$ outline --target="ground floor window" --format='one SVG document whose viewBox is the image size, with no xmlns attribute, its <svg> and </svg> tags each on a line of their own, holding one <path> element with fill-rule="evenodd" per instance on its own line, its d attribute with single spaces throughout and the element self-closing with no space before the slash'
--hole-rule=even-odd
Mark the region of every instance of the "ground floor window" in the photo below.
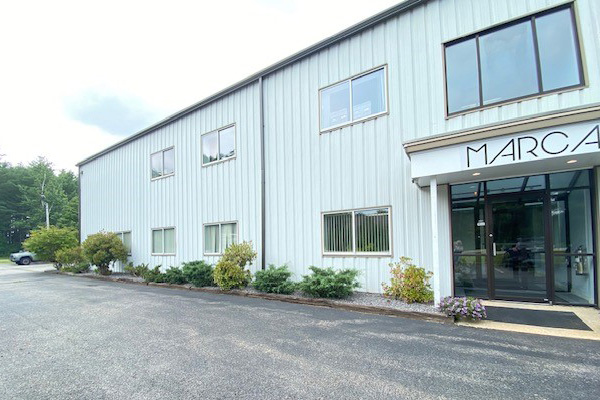
<svg viewBox="0 0 600 400">
<path fill-rule="evenodd" d="M 390 238 L 391 234 L 390 207 L 385 207 L 324 213 L 322 218 L 323 234 L 323 255 L 391 255 Z"/>
<path fill-rule="evenodd" d="M 237 229 L 237 222 L 229 222 L 225 223 L 204 224 L 204 255 L 218 255 L 223 254 L 224 250 L 232 244 L 237 243 L 238 238 Z"/>
<path fill-rule="evenodd" d="M 120 238 L 124 245 L 127 250 L 127 253 L 130 257 L 131 253 L 132 245 L 131 237 L 131 233 L 130 231 L 126 231 L 124 232 L 116 232 L 117 236 Z"/>
<path fill-rule="evenodd" d="M 596 252 L 594 243 L 593 170 L 580 170 L 552 174 L 538 175 L 456 185 L 451 187 L 452 205 L 452 230 L 454 285 L 455 295 L 498 299 L 535 301 L 551 301 L 555 303 L 590 305 L 596 304 Z"/>
<path fill-rule="evenodd" d="M 175 254 L 175 228 L 158 228 L 152 230 L 152 253 L 158 255 L 171 255 Z"/>
</svg>

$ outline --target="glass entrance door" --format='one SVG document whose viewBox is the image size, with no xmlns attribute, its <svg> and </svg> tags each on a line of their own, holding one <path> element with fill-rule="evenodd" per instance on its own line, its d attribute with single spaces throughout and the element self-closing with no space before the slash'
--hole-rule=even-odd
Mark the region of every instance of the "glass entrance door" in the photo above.
<svg viewBox="0 0 600 400">
<path fill-rule="evenodd" d="M 546 244 L 546 201 L 544 192 L 528 192 L 505 195 L 490 196 L 487 203 L 487 209 L 488 219 L 491 223 L 488 232 L 488 264 L 491 268 L 490 273 L 490 298 L 509 300 L 547 301 L 549 297 L 547 289 L 547 268 L 548 264 Z"/>
</svg>

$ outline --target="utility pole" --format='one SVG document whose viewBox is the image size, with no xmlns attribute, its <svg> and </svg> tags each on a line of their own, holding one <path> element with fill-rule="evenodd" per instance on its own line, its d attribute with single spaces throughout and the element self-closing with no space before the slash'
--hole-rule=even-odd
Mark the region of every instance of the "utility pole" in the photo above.
<svg viewBox="0 0 600 400">
<path fill-rule="evenodd" d="M 44 174 L 44 178 L 43 180 L 41 189 L 42 189 L 41 197 L 42 205 L 43 205 L 45 209 L 46 222 L 46 226 L 47 230 L 50 226 L 49 219 L 49 206 L 44 193 L 45 187 L 46 174 Z"/>
</svg>

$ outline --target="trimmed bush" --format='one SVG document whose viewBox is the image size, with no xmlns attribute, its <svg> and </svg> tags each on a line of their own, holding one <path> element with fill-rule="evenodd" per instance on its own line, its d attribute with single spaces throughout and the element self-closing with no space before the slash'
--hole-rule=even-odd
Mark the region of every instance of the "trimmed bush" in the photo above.
<svg viewBox="0 0 600 400">
<path fill-rule="evenodd" d="M 89 264 L 85 261 L 82 253 L 82 249 L 79 245 L 73 248 L 57 250 L 55 254 L 56 256 L 56 261 L 60 266 L 60 270 L 66 272 L 79 273 L 88 272 L 90 268 Z"/>
<path fill-rule="evenodd" d="M 253 250 L 251 242 L 243 242 L 238 244 L 232 244 L 227 248 L 215 267 L 213 274 L 215 283 L 223 290 L 229 290 L 235 288 L 242 288 L 248 285 L 251 280 L 251 272 L 243 269 L 246 265 L 250 265 L 258 254 Z"/>
<path fill-rule="evenodd" d="M 174 284 L 186 284 L 187 282 L 182 270 L 176 267 L 172 267 L 168 269 L 167 270 L 164 275 L 164 279 L 165 283 Z"/>
<path fill-rule="evenodd" d="M 149 268 L 148 264 L 143 264 L 143 263 L 137 266 L 134 266 L 133 263 L 129 263 L 124 267 L 124 271 L 136 277 L 144 277 L 144 276 L 147 272 L 148 274 Z"/>
<path fill-rule="evenodd" d="M 191 261 L 193 262 L 183 263 L 182 271 L 185 278 L 188 282 L 197 287 L 214 286 L 213 269 L 211 265 L 203 261 Z"/>
<path fill-rule="evenodd" d="M 488 317 L 487 316 L 485 306 L 481 304 L 481 300 L 470 297 L 453 297 L 449 296 L 449 297 L 442 298 L 438 307 L 441 312 L 457 321 L 461 318 L 478 321 Z"/>
<path fill-rule="evenodd" d="M 166 282 L 165 281 L 165 274 L 160 271 L 161 265 L 159 265 L 154 268 L 146 271 L 145 270 L 143 277 L 145 282 L 162 283 Z"/>
<path fill-rule="evenodd" d="M 253 286 L 259 291 L 268 293 L 289 294 L 293 293 L 295 289 L 295 283 L 290 280 L 292 274 L 286 265 L 278 267 L 271 265 L 265 270 L 260 270 L 255 273 L 255 279 Z"/>
<path fill-rule="evenodd" d="M 86 260 L 97 267 L 97 272 L 102 275 L 111 275 L 110 265 L 116 261 L 126 262 L 128 253 L 127 250 L 119 237 L 115 233 L 109 232 L 100 232 L 89 236 L 82 244 L 83 250 L 83 254 Z"/>
<path fill-rule="evenodd" d="M 354 269 L 347 269 L 336 271 L 332 268 L 319 268 L 312 265 L 309 269 L 314 273 L 303 276 L 303 280 L 298 285 L 299 289 L 306 294 L 314 297 L 331 298 L 344 298 L 349 296 L 353 293 L 354 289 L 359 287 L 360 285 L 356 279 L 360 272 Z"/>
<path fill-rule="evenodd" d="M 31 231 L 31 236 L 23 243 L 25 250 L 35 253 L 38 259 L 48 261 L 55 263 L 55 267 L 59 270 L 60 266 L 56 258 L 56 252 L 59 250 L 77 247 L 79 243 L 76 230 L 69 228 L 60 228 L 51 226 L 48 228 L 42 228 Z"/>
<path fill-rule="evenodd" d="M 426 272 L 424 268 L 412 264 L 412 260 L 407 257 L 401 257 L 398 263 L 390 263 L 390 267 L 391 281 L 389 285 L 383 283 L 384 296 L 389 298 L 400 299 L 408 303 L 425 303 L 433 301 L 433 291 L 429 282 L 430 279 L 433 274 L 430 272 Z"/>
</svg>

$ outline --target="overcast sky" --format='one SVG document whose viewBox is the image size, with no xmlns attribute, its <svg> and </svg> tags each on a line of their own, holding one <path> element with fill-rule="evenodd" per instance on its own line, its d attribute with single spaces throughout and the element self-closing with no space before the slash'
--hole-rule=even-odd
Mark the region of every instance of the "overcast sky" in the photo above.
<svg viewBox="0 0 600 400">
<path fill-rule="evenodd" d="M 88 156 L 241 79 L 289 55 L 395 4 L 401 0 L 302 0 L 138 1 L 117 0 L 87 1 L 4 1 L 0 7 L 1 60 L 0 65 L 0 153 L 8 162 L 26 164 L 39 155 L 47 158 L 59 169 L 75 169 L 75 164 Z"/>
</svg>

